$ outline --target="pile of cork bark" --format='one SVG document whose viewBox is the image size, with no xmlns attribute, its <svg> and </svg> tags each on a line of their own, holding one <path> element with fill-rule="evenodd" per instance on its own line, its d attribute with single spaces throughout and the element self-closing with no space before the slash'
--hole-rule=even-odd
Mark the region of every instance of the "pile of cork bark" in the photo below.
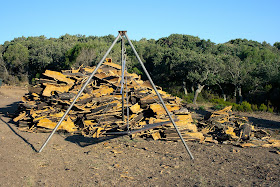
<svg viewBox="0 0 280 187">
<path fill-rule="evenodd" d="M 111 134 L 124 132 L 128 132 L 134 135 L 149 137 L 156 139 L 179 139 L 175 130 L 150 83 L 147 81 L 143 81 L 139 75 L 132 73 L 124 72 L 125 77 L 122 78 L 121 66 L 113 63 L 107 60 L 98 70 L 91 81 L 87 86 L 65 119 L 57 130 L 73 133 L 79 133 L 85 136 L 98 137 Z M 50 132 L 56 125 L 70 105 L 77 94 L 81 89 L 85 82 L 96 67 L 79 67 L 81 68 L 59 72 L 47 70 L 43 74 L 43 78 L 38 79 L 35 85 L 29 87 L 29 93 L 23 97 L 16 116 L 13 120 L 18 124 L 20 130 L 32 132 Z M 197 132 L 197 128 L 188 110 L 182 106 L 180 98 L 172 96 L 161 90 L 161 87 L 156 87 L 164 101 L 166 106 L 173 117 L 184 138 L 194 140 L 203 138 L 202 133 Z M 122 88 L 121 84 L 121 80 L 125 80 Z M 124 103 L 122 98 L 124 96 Z"/>
<path fill-rule="evenodd" d="M 205 116 L 204 120 L 198 122 L 198 128 L 203 134 L 205 138 L 203 142 L 211 142 L 237 145 L 243 147 L 256 147 L 260 146 L 265 147 L 280 147 L 280 140 L 275 140 L 277 139 L 272 138 L 268 132 L 262 129 L 257 128 L 249 122 L 248 118 L 236 116 L 232 111 L 232 107 L 228 106 L 221 110 L 210 113 Z"/>
</svg>

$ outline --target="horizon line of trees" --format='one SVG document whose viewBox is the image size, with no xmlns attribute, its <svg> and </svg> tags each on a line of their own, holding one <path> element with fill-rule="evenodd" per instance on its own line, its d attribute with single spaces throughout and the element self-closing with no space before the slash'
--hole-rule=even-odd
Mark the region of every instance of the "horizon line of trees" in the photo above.
<svg viewBox="0 0 280 187">
<path fill-rule="evenodd" d="M 151 75 L 155 83 L 171 93 L 178 95 L 186 95 L 193 94 L 193 103 L 196 103 L 199 93 L 206 91 L 216 94 L 223 98 L 224 100 L 233 99 L 239 104 L 244 100 L 258 104 L 265 103 L 274 107 L 280 110 L 280 42 L 276 42 L 272 45 L 265 42 L 260 42 L 244 39 L 236 39 L 220 44 L 216 44 L 211 41 L 188 35 L 176 34 L 171 34 L 170 36 L 161 38 L 157 40 L 144 38 L 138 41 L 133 41 L 137 51 Z M 78 67 L 83 64 L 85 66 L 92 66 L 98 63 L 115 38 L 113 35 L 99 37 L 95 36 L 73 35 L 66 34 L 58 38 L 46 38 L 45 36 L 33 37 L 19 37 L 0 45 L 0 79 L 7 84 L 18 84 L 21 82 L 27 82 L 31 83 L 34 78 L 39 78 L 46 69 L 55 70 L 57 71 L 74 67 Z M 127 64 L 130 71 L 135 73 L 142 74 L 141 68 L 129 45 L 126 45 L 127 57 Z M 121 47 L 118 43 L 113 48 L 108 57 L 113 59 L 113 62 L 120 63 L 121 51 Z"/>
</svg>

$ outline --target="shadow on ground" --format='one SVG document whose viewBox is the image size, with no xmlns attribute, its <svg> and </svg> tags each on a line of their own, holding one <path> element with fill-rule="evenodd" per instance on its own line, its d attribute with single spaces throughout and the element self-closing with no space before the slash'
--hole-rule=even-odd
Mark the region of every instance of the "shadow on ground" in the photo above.
<svg viewBox="0 0 280 187">
<path fill-rule="evenodd" d="M 37 151 L 33 145 L 17 132 L 15 131 L 17 130 L 13 129 L 16 128 L 16 124 L 15 123 L 12 119 L 11 116 L 14 114 L 18 107 L 18 104 L 21 102 L 15 102 L 11 104 L 10 104 L 5 107 L 0 108 L 0 114 L 1 114 L 9 119 L 9 121 L 7 122 L 1 117 L 0 116 L 0 121 L 2 121 L 4 125 L 5 123 L 13 133 L 20 138 L 29 146 L 36 152 L 38 152 Z M 14 128 L 11 125 L 12 123 L 14 126 Z"/>
<path fill-rule="evenodd" d="M 205 116 L 210 114 L 212 111 L 213 110 L 203 110 L 196 108 L 198 109 L 188 108 L 189 111 L 192 112 L 192 117 L 195 119 L 199 120 L 203 120 Z"/>
<path fill-rule="evenodd" d="M 256 125 L 254 126 L 264 128 L 275 129 L 280 129 L 280 122 L 278 121 L 276 121 L 264 119 L 253 117 L 248 117 L 249 121 L 253 123 L 253 125 Z"/>
<path fill-rule="evenodd" d="M 95 144 L 101 143 L 112 139 L 118 138 L 121 136 L 109 136 L 97 138 L 87 137 L 85 137 L 81 135 L 72 135 L 67 137 L 66 136 L 65 140 L 76 144 L 80 146 L 80 147 L 84 147 Z"/>
<path fill-rule="evenodd" d="M 0 108 L 0 114 L 4 114 L 5 116 L 9 116 L 9 114 L 11 114 L 15 113 L 18 107 L 18 104 L 22 102 L 14 102 L 14 103 L 7 105 L 5 106 L 7 107 L 4 107 Z"/>
<path fill-rule="evenodd" d="M 1 121 L 8 126 L 13 133 L 24 141 L 27 145 L 31 147 L 33 151 L 34 150 L 36 152 L 38 152 L 33 145 L 34 144 L 32 144 L 28 141 L 22 136 L 16 132 L 13 128 L 14 127 L 10 127 L 12 126 L 1 118 L 3 117 L 0 117 L 0 121 Z"/>
</svg>

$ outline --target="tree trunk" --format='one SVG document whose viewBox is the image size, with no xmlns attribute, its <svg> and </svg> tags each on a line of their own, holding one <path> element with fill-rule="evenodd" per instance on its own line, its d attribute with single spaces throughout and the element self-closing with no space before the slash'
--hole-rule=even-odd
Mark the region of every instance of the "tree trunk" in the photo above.
<svg viewBox="0 0 280 187">
<path fill-rule="evenodd" d="M 235 99 L 235 103 L 238 104 L 237 93 L 237 86 L 235 84 L 234 94 L 233 95 Z"/>
<path fill-rule="evenodd" d="M 238 100 L 239 104 L 242 103 L 243 99 L 241 88 L 240 84 L 237 88 L 238 92 Z"/>
<path fill-rule="evenodd" d="M 239 85 L 235 85 L 235 87 L 234 96 L 236 100 L 236 104 L 238 104 L 242 103 L 243 99 L 241 86 Z"/>
<path fill-rule="evenodd" d="M 186 87 L 186 83 L 187 82 L 183 81 L 183 87 L 185 95 L 189 95 L 188 94 Z"/>
<path fill-rule="evenodd" d="M 223 100 L 226 101 L 227 97 L 226 99 L 226 94 L 223 93 L 222 96 L 223 96 Z"/>
<path fill-rule="evenodd" d="M 195 104 L 197 104 L 196 101 L 199 93 L 201 92 L 205 85 L 202 85 L 198 84 L 197 87 L 197 89 L 196 89 L 193 101 L 193 104 L 197 105 Z"/>
<path fill-rule="evenodd" d="M 225 102 L 226 100 L 226 95 L 224 93 L 223 89 L 219 83 L 218 85 L 222 93 L 223 99 Z"/>
<path fill-rule="evenodd" d="M 4 66 L 4 61 L 3 64 L 0 64 L 0 67 L 4 67 L 1 69 L 4 70 L 0 73 L 2 73 L 2 78 L 5 79 L 8 77 L 9 73 L 5 65 Z"/>
<path fill-rule="evenodd" d="M 192 84 L 191 89 L 191 91 L 194 92 L 194 86 Z"/>
</svg>

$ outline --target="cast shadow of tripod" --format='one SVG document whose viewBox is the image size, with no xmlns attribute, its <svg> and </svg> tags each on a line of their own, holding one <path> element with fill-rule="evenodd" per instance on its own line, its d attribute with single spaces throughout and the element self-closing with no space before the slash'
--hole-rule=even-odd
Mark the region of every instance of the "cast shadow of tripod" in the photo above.
<svg viewBox="0 0 280 187">
<path fill-rule="evenodd" d="M 107 136 L 98 138 L 86 137 L 85 137 L 81 135 L 72 135 L 67 137 L 66 136 L 65 140 L 76 144 L 80 146 L 80 147 L 84 147 L 100 143 L 117 138 L 118 138 L 124 135 L 112 136 Z"/>
<path fill-rule="evenodd" d="M 7 122 L 0 117 L 0 119 L 3 123 L 7 125 L 12 132 L 20 138 L 36 152 L 38 152 L 33 145 L 29 142 L 15 130 L 14 129 L 10 124 L 14 124 L 15 126 L 15 124 L 11 119 L 12 118 L 9 118 L 10 120 Z M 9 105 L 8 105 L 4 108 L 0 108 L 0 114 L 3 114 L 3 116 L 8 117 L 10 116 L 6 115 L 11 112 L 14 112 L 15 107 L 17 106 L 19 102 L 14 102 L 16 103 L 13 103 Z"/>
</svg>

